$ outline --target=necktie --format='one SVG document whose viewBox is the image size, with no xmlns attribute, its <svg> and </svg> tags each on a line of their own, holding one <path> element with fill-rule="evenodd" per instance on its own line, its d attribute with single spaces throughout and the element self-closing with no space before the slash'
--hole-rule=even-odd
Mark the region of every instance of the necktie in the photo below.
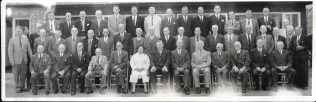
<svg viewBox="0 0 316 102">
<path fill-rule="evenodd" d="M 201 22 L 203 22 L 203 16 L 200 16 Z"/>
<path fill-rule="evenodd" d="M 268 22 L 268 18 L 269 17 L 265 16 L 265 20 L 266 24 Z"/>
<path fill-rule="evenodd" d="M 73 37 L 73 41 L 74 43 L 76 39 L 74 38 L 76 37 Z"/>
<path fill-rule="evenodd" d="M 181 53 L 181 49 L 178 49 L 178 53 L 180 56 Z"/>
<path fill-rule="evenodd" d="M 247 24 L 250 25 L 250 19 L 248 19 Z"/>
<path fill-rule="evenodd" d="M 115 19 L 116 25 L 118 25 L 118 16 L 116 14 Z"/>
<path fill-rule="evenodd" d="M 118 53 L 118 63 L 121 63 L 121 55 L 119 50 Z"/>
<path fill-rule="evenodd" d="M 91 47 L 92 41 L 93 40 L 89 39 L 88 44 L 88 52 L 90 56 L 91 54 Z"/>
<path fill-rule="evenodd" d="M 124 37 L 123 33 L 120 34 L 123 41 Z"/>
<path fill-rule="evenodd" d="M 81 61 L 81 56 L 82 56 L 80 51 L 79 53 L 78 51 L 79 59 L 80 63 Z"/>
<path fill-rule="evenodd" d="M 217 16 L 218 20 L 220 17 L 220 15 L 218 13 Z"/>
<path fill-rule="evenodd" d="M 20 36 L 19 41 L 20 39 L 20 45 L 22 49 L 22 40 Z"/>
<path fill-rule="evenodd" d="M 60 58 L 64 57 L 63 56 L 63 54 L 60 54 Z"/>
<path fill-rule="evenodd" d="M 101 65 L 99 64 L 100 62 L 100 57 L 98 55 L 97 64 L 97 65 Z"/>
<path fill-rule="evenodd" d="M 107 37 L 106 38 L 105 36 L 104 41 L 107 42 Z"/>
<path fill-rule="evenodd" d="M 169 22 L 171 25 L 171 17 L 169 17 Z"/>
<path fill-rule="evenodd" d="M 133 16 L 133 22 L 136 27 L 136 25 L 135 16 Z"/>
<path fill-rule="evenodd" d="M 168 40 L 168 36 L 166 36 L 166 43 Z"/>
<path fill-rule="evenodd" d="M 240 51 L 237 51 L 237 58 L 239 61 L 240 55 Z"/>
<path fill-rule="evenodd" d="M 184 16 L 184 21 L 187 22 L 187 18 L 188 17 Z"/>
<path fill-rule="evenodd" d="M 220 60 L 221 58 L 221 52 L 217 52 L 219 53 Z"/>
<path fill-rule="evenodd" d="M 50 27 L 50 32 L 53 32 L 53 22 L 51 20 Z"/>
<path fill-rule="evenodd" d="M 153 15 L 152 18 L 151 23 L 153 27 Z"/>
<path fill-rule="evenodd" d="M 250 44 L 251 40 L 250 34 L 247 34 L 248 38 L 248 44 Z"/>
</svg>

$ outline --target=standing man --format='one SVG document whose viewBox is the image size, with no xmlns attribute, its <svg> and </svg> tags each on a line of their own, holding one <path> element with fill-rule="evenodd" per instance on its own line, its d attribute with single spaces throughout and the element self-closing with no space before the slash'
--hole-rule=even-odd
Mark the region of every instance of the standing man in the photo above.
<svg viewBox="0 0 316 102">
<path fill-rule="evenodd" d="M 251 28 L 251 32 L 253 35 L 253 36 L 257 37 L 255 36 L 260 35 L 259 30 L 258 22 L 257 19 L 253 18 L 252 16 L 252 12 L 251 10 L 247 10 L 246 13 L 246 17 L 245 19 L 241 19 L 240 21 L 241 29 L 241 33 L 244 34 L 246 33 L 246 26 L 250 26 Z"/>
<path fill-rule="evenodd" d="M 257 39 L 262 39 L 263 41 L 263 48 L 269 52 L 269 53 L 273 51 L 274 47 L 273 39 L 272 35 L 269 35 L 265 32 L 267 32 L 267 27 L 264 25 L 263 25 L 260 27 L 261 35 L 257 36 Z"/>
<path fill-rule="evenodd" d="M 71 29 L 75 26 L 75 22 L 74 22 L 71 20 L 72 16 L 70 12 L 67 12 L 65 15 L 66 20 L 60 24 L 60 29 L 62 33 L 61 38 L 65 39 L 69 37 L 70 35 L 71 37 Z"/>
<path fill-rule="evenodd" d="M 201 6 L 199 6 L 198 9 L 198 16 L 196 16 L 193 20 L 193 26 L 194 28 L 199 27 L 201 31 L 201 36 L 206 37 L 208 35 L 209 29 L 211 25 L 210 24 L 209 18 L 204 15 L 204 8 Z"/>
<path fill-rule="evenodd" d="M 223 34 L 219 34 L 218 31 L 218 26 L 216 25 L 212 25 L 212 33 L 210 30 L 209 34 L 206 39 L 206 50 L 212 53 L 217 51 L 216 50 L 217 43 L 225 44 L 225 42 Z"/>
<path fill-rule="evenodd" d="M 157 50 L 156 43 L 159 39 L 155 34 L 155 29 L 153 26 L 149 28 L 148 36 L 145 37 L 144 42 L 144 47 L 146 48 L 144 52 L 146 53 L 150 53 L 148 54 L 152 53 Z"/>
<path fill-rule="evenodd" d="M 189 37 L 188 37 L 184 35 L 185 33 L 184 27 L 179 27 L 178 30 L 178 34 L 179 35 L 175 36 L 176 42 L 178 40 L 182 40 L 182 44 L 181 48 L 186 50 L 189 51 L 189 43 L 190 45 L 189 40 L 190 40 Z"/>
<path fill-rule="evenodd" d="M 166 26 L 163 30 L 163 34 L 164 33 L 162 37 L 159 39 L 163 41 L 161 42 L 163 42 L 165 46 L 164 45 L 164 49 L 171 51 L 175 49 L 176 48 L 176 44 L 174 43 L 176 43 L 176 39 L 171 35 L 170 34 L 170 29 L 167 27 Z"/>
<path fill-rule="evenodd" d="M 188 13 L 189 11 L 187 6 L 183 6 L 182 9 L 182 15 L 179 16 L 178 21 L 178 27 L 183 27 L 185 30 L 184 34 L 186 37 L 190 37 L 194 36 L 193 29 L 194 29 L 193 26 L 193 17 L 188 15 Z"/>
<path fill-rule="evenodd" d="M 140 29 L 144 30 L 144 18 L 138 15 L 138 8 L 136 6 L 132 6 L 131 9 L 131 13 L 132 15 L 126 18 L 126 32 L 131 34 L 133 36 L 131 37 L 136 37 L 136 28 L 142 28 Z M 144 36 L 143 34 L 142 36 Z"/>
<path fill-rule="evenodd" d="M 55 16 L 53 12 L 48 12 L 47 16 L 48 20 L 46 26 L 46 30 L 48 31 L 48 35 L 46 36 L 55 36 L 52 34 L 54 34 L 56 29 L 59 29 L 59 26 L 56 20 L 55 21 Z M 35 48 L 37 48 L 36 46 Z"/>
<path fill-rule="evenodd" d="M 62 38 L 61 39 L 62 32 L 60 30 L 56 30 L 55 32 L 55 36 L 50 38 L 48 46 L 48 53 L 51 57 L 52 56 L 56 53 L 58 53 L 58 46 L 61 44 L 66 44 L 66 40 Z"/>
<path fill-rule="evenodd" d="M 229 69 L 230 67 L 230 54 L 228 52 L 224 51 L 223 52 L 224 45 L 221 43 L 217 43 L 216 45 L 216 49 L 217 51 L 212 53 L 211 57 L 212 59 L 211 65 L 213 68 L 216 74 L 216 79 L 217 77 L 220 86 L 228 85 L 228 78 L 227 78 Z"/>
<path fill-rule="evenodd" d="M 119 33 L 114 36 L 114 41 L 115 45 L 118 41 L 122 42 L 123 46 L 123 50 L 127 52 L 128 52 L 129 55 L 132 55 L 133 53 L 133 43 L 132 39 L 131 34 L 125 32 L 125 26 L 124 24 L 120 24 L 118 25 Z"/>
<path fill-rule="evenodd" d="M 210 25 L 218 25 L 219 31 L 218 29 L 218 33 L 222 34 L 226 34 L 224 32 L 225 28 L 224 30 L 226 18 L 225 16 L 220 14 L 221 12 L 221 10 L 220 5 L 215 5 L 214 8 L 214 15 L 210 16 Z"/>
<path fill-rule="evenodd" d="M 224 34 L 225 46 L 226 47 L 225 50 L 230 53 L 230 52 L 234 50 L 234 43 L 238 41 L 239 37 L 238 39 L 238 36 L 233 33 L 233 26 L 228 26 L 226 30 L 227 30 L 227 34 L 225 36 Z"/>
<path fill-rule="evenodd" d="M 153 27 L 155 30 L 155 31 L 154 35 L 158 37 L 159 39 L 160 37 L 160 33 L 161 21 L 162 21 L 161 17 L 155 14 L 155 7 L 149 7 L 149 14 L 151 14 L 147 16 L 144 21 L 144 27 L 146 32 L 149 32 L 149 28 Z M 147 36 L 150 34 L 145 35 Z"/>
<path fill-rule="evenodd" d="M 123 24 L 126 25 L 125 18 L 123 15 L 119 14 L 120 10 L 119 6 L 118 5 L 114 5 L 113 9 L 113 13 L 115 13 L 108 18 L 108 25 L 111 37 L 112 36 L 116 36 L 114 35 L 118 34 L 119 30 L 119 24 Z"/>
<path fill-rule="evenodd" d="M 39 37 L 35 39 L 34 44 L 34 48 L 36 48 L 37 48 L 38 45 L 43 45 L 44 49 L 44 53 L 46 53 L 47 55 L 48 51 L 49 39 L 50 38 L 46 36 L 46 30 L 45 29 L 41 29 L 40 32 L 40 36 Z M 35 54 L 36 52 L 36 50 L 34 49 L 33 51 Z"/>
<path fill-rule="evenodd" d="M 254 48 L 255 48 L 256 44 L 255 46 L 256 41 L 256 37 L 254 33 L 250 33 L 252 32 L 252 28 L 251 26 L 247 26 L 245 27 L 246 33 L 243 34 L 238 37 L 239 38 L 238 41 L 241 42 L 242 46 L 242 49 L 245 50 L 249 51 Z"/>
<path fill-rule="evenodd" d="M 84 11 L 80 11 L 79 17 L 81 18 L 76 22 L 76 23 L 75 25 L 78 30 L 78 36 L 81 38 L 86 38 L 87 36 L 87 32 L 90 28 L 91 24 L 91 21 L 87 20 L 86 17 L 86 12 Z"/>
<path fill-rule="evenodd" d="M 295 35 L 294 27 L 292 26 L 288 26 L 286 29 L 286 44 L 284 44 L 285 48 L 289 51 L 292 50 L 290 48 L 293 36 Z"/>
<path fill-rule="evenodd" d="M 104 20 L 102 18 L 102 11 L 100 10 L 98 10 L 95 12 L 96 20 L 93 20 L 91 23 L 91 30 L 92 28 L 95 34 L 95 37 L 98 38 L 99 38 L 103 37 L 103 33 L 102 33 L 104 28 L 108 28 L 108 23 Z"/>
<path fill-rule="evenodd" d="M 34 43 L 35 39 L 39 37 L 40 35 L 40 30 L 42 26 L 42 24 L 40 23 L 36 23 L 36 32 L 31 34 L 30 33 L 29 40 L 30 46 L 32 50 L 32 52 L 35 48 L 34 47 Z"/>
<path fill-rule="evenodd" d="M 88 30 L 88 38 L 83 40 L 84 47 L 84 51 L 87 52 L 90 57 L 90 58 L 95 55 L 95 49 L 98 48 L 98 42 L 97 38 L 94 37 L 95 34 L 93 30 Z"/>
<path fill-rule="evenodd" d="M 106 56 L 107 58 L 111 58 L 111 54 L 114 50 L 114 41 L 113 37 L 109 37 L 109 30 L 106 28 L 104 28 L 103 31 L 103 37 L 99 39 L 98 40 L 98 47 L 101 48 L 102 52 L 102 55 Z"/>
<path fill-rule="evenodd" d="M 76 52 L 76 47 L 77 43 L 82 41 L 82 39 L 77 36 L 78 32 L 78 29 L 76 28 L 72 28 L 71 31 L 72 36 L 68 37 L 66 40 L 66 44 L 65 44 L 67 48 L 66 51 L 68 53 L 70 53 L 74 55 Z"/>
<path fill-rule="evenodd" d="M 161 27 L 161 32 L 163 32 L 163 29 L 166 27 L 168 27 L 170 31 L 170 36 L 173 37 L 177 34 L 176 33 L 178 26 L 178 22 L 177 18 L 173 17 L 173 12 L 171 8 L 168 8 L 166 11 L 166 17 L 161 21 L 161 25 L 160 29 Z M 165 35 L 160 35 L 163 36 Z"/>
<path fill-rule="evenodd" d="M 29 42 L 26 37 L 22 37 L 23 30 L 21 26 L 17 26 L 15 29 L 15 36 L 14 36 L 9 40 L 8 49 L 8 54 L 10 63 L 12 67 L 13 76 L 15 83 L 15 87 L 16 93 L 22 93 L 22 91 L 27 91 L 25 88 L 25 83 L 27 71 L 27 64 L 28 60 L 27 56 L 33 56 L 31 48 Z"/>
<path fill-rule="evenodd" d="M 267 30 L 267 32 L 266 33 L 271 35 L 272 33 L 273 26 L 274 28 L 276 26 L 274 18 L 270 16 L 269 15 L 270 12 L 268 7 L 264 7 L 263 10 L 263 17 L 261 17 L 258 19 L 258 23 L 261 30 L 261 26 L 264 25 L 265 25 L 265 26 Z"/>
<path fill-rule="evenodd" d="M 240 22 L 235 19 L 235 13 L 233 11 L 229 11 L 228 16 L 229 17 L 228 21 L 225 22 L 225 30 L 227 26 L 233 26 L 234 30 L 233 29 L 234 34 L 239 35 L 240 35 Z"/>
<path fill-rule="evenodd" d="M 196 27 L 194 31 L 195 35 L 196 36 L 190 37 L 190 42 L 189 40 L 190 45 L 189 46 L 190 50 L 189 51 L 190 55 L 194 53 L 198 48 L 198 43 L 197 42 L 201 41 L 205 42 L 205 38 L 202 36 L 201 35 L 201 29 L 198 27 Z"/>
</svg>

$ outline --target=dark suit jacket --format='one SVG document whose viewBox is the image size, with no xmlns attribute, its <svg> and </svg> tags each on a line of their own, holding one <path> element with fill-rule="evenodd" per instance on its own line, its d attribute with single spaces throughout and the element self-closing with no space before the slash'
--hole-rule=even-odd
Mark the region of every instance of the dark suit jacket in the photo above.
<svg viewBox="0 0 316 102">
<path fill-rule="evenodd" d="M 269 68 L 269 61 L 268 52 L 264 49 L 262 47 L 262 52 L 260 55 L 258 48 L 253 48 L 252 50 L 251 48 L 250 54 L 251 64 L 251 68 L 256 69 L 258 67 L 263 68 L 261 67 Z"/>
<path fill-rule="evenodd" d="M 144 47 L 146 48 L 145 51 L 147 53 L 153 53 L 156 49 L 157 51 L 156 42 L 160 39 L 158 37 L 154 36 L 152 40 L 150 40 L 150 36 L 146 36 L 148 37 L 145 37 L 144 42 Z"/>
<path fill-rule="evenodd" d="M 52 70 L 57 72 L 62 71 L 62 70 L 66 72 L 66 71 L 70 70 L 72 63 L 72 55 L 70 54 L 64 53 L 62 57 L 61 58 L 59 53 L 55 53 L 53 57 L 52 58 L 53 64 L 54 66 Z"/>
<path fill-rule="evenodd" d="M 121 60 L 120 64 L 118 61 L 118 51 L 115 51 L 111 53 L 111 57 L 109 63 L 110 68 L 113 68 L 115 66 L 119 66 L 119 68 L 124 69 L 126 69 L 127 68 L 129 64 L 129 59 L 128 61 L 129 56 L 127 52 L 125 51 L 121 51 L 121 56 L 120 54 Z"/>
<path fill-rule="evenodd" d="M 124 34 L 124 38 L 122 40 L 120 33 L 116 34 L 114 37 L 114 45 L 116 45 L 116 42 L 120 41 L 121 43 L 122 41 L 123 46 L 123 50 L 128 52 L 129 55 L 132 55 L 133 53 L 133 43 L 131 34 L 125 32 Z M 116 51 L 116 48 L 115 49 Z"/>
<path fill-rule="evenodd" d="M 270 58 L 272 67 L 283 66 L 293 67 L 292 66 L 292 56 L 289 51 L 285 50 L 282 51 L 282 55 L 278 50 L 277 50 L 273 51 L 273 52 Z"/>
<path fill-rule="evenodd" d="M 228 52 L 224 51 L 223 52 L 222 50 L 221 55 L 220 57 L 218 52 L 213 52 L 211 55 L 212 60 L 211 63 L 212 67 L 217 69 L 218 68 L 222 68 L 223 66 L 227 66 L 225 67 L 230 68 L 230 56 Z"/>
<path fill-rule="evenodd" d="M 285 50 L 289 49 L 287 47 L 286 39 L 284 37 L 280 36 L 278 36 L 277 41 L 282 41 L 284 45 L 284 50 Z M 276 36 L 273 36 L 273 41 L 276 41 L 275 40 L 275 38 L 274 37 Z M 278 47 L 274 46 L 274 50 L 278 49 L 276 48 Z M 274 42 L 274 45 L 276 45 L 275 42 Z"/>
<path fill-rule="evenodd" d="M 167 42 L 165 36 L 161 36 L 160 41 L 161 39 L 164 44 L 164 49 L 171 51 L 175 49 L 176 47 L 176 39 L 170 35 L 168 40 Z"/>
<path fill-rule="evenodd" d="M 108 24 L 105 20 L 101 20 L 100 22 L 100 26 L 98 28 L 98 23 L 97 19 L 92 21 L 91 22 L 91 29 L 94 31 L 95 37 L 99 37 L 97 38 L 103 37 L 103 30 L 104 28 L 108 28 Z"/>
<path fill-rule="evenodd" d="M 177 50 L 177 49 L 176 49 L 172 51 L 171 54 L 171 63 L 173 70 L 176 70 L 177 67 L 185 68 L 185 69 L 189 68 L 190 64 L 190 57 L 188 51 L 184 49 L 182 49 L 180 55 Z"/>
<path fill-rule="evenodd" d="M 98 47 L 98 40 L 95 38 L 93 38 L 91 46 L 91 54 L 87 53 L 90 55 L 90 58 L 95 55 L 96 55 L 95 52 L 95 51 Z M 88 43 L 89 39 L 85 39 L 83 40 L 84 50 L 86 52 L 88 52 Z"/>
<path fill-rule="evenodd" d="M 244 67 L 249 68 L 250 63 L 250 59 L 249 54 L 247 50 L 240 50 L 239 59 L 238 57 L 236 49 L 235 51 L 234 49 L 231 53 L 231 61 L 232 67 L 235 66 L 239 68 Z"/>
<path fill-rule="evenodd" d="M 67 23 L 66 19 L 64 22 L 60 23 L 60 26 L 59 27 L 62 33 L 61 38 L 65 39 L 69 37 L 70 35 L 71 37 L 71 29 L 74 27 L 76 22 L 75 21 L 71 21 L 71 25 L 70 23 L 69 28 Z M 79 29 L 78 30 L 79 32 Z"/>
<path fill-rule="evenodd" d="M 207 36 L 206 39 L 206 43 L 205 41 L 206 45 L 205 46 L 206 50 L 212 52 L 210 53 L 216 52 L 216 47 L 217 43 L 223 43 L 221 44 L 225 45 L 225 43 L 224 36 L 221 34 L 217 34 L 216 39 L 215 39 L 213 34 L 211 34 Z M 222 47 L 225 48 L 224 46 Z"/>
<path fill-rule="evenodd" d="M 90 21 L 85 18 L 85 23 L 84 21 L 85 25 L 84 23 L 85 26 L 84 29 L 85 27 L 84 31 L 82 31 L 83 27 L 82 28 L 82 23 L 80 19 L 76 21 L 75 26 L 78 30 L 78 35 L 76 35 L 81 37 L 82 36 L 86 36 L 87 38 L 87 32 L 90 28 L 91 24 L 91 21 Z"/>
<path fill-rule="evenodd" d="M 298 50 L 296 49 L 298 45 L 297 46 L 297 37 L 298 37 L 297 35 L 293 36 L 290 44 L 290 48 L 289 48 L 293 54 L 293 59 L 300 61 L 308 61 L 308 40 L 307 42 L 308 37 L 304 34 L 301 34 L 298 44 L 300 45 L 298 46 L 302 46 L 303 48 L 302 50 Z"/>
<path fill-rule="evenodd" d="M 151 54 L 151 65 L 155 66 L 157 69 L 160 69 L 165 66 L 169 68 L 168 69 L 170 69 L 169 67 L 170 61 L 170 54 L 169 50 L 163 49 L 161 55 L 159 54 L 158 50 L 157 50 L 152 53 Z"/>
<path fill-rule="evenodd" d="M 193 20 L 193 29 L 197 28 L 195 27 L 200 27 L 201 31 L 201 36 L 206 37 L 208 34 L 209 36 L 209 31 L 211 26 L 210 23 L 210 18 L 204 15 L 203 18 L 203 23 L 200 19 L 199 16 L 194 17 Z"/>
<path fill-rule="evenodd" d="M 89 65 L 90 58 L 88 53 L 83 51 L 82 50 L 81 61 L 79 59 L 78 51 L 74 56 L 73 54 L 72 61 L 73 59 L 72 63 L 73 61 L 72 66 L 73 70 L 78 70 L 76 69 L 81 68 L 82 72 L 83 70 L 87 70 Z"/>
<path fill-rule="evenodd" d="M 50 71 L 52 66 L 51 67 L 52 62 L 50 56 L 48 54 L 44 54 L 42 55 L 42 59 L 39 58 L 39 54 L 37 53 L 38 54 L 33 54 L 35 55 L 31 57 L 31 62 L 29 68 L 30 68 L 30 72 L 35 71 L 33 72 L 42 73 L 45 71 L 43 70 L 47 70 Z"/>
<path fill-rule="evenodd" d="M 187 17 L 187 21 L 185 23 L 183 16 L 182 15 L 178 17 L 178 27 L 183 27 L 185 30 L 184 35 L 188 37 L 190 37 L 194 36 L 194 34 L 193 29 L 194 31 L 193 24 L 193 17 L 188 15 Z"/>
<path fill-rule="evenodd" d="M 168 22 L 168 18 L 166 16 L 163 20 L 162 18 L 161 24 L 161 28 L 160 26 L 161 30 L 160 32 L 161 36 L 160 34 L 161 38 L 163 35 L 164 37 L 163 32 L 164 27 L 168 27 L 170 31 L 170 36 L 172 37 L 176 35 L 178 27 L 178 22 L 177 18 L 173 17 L 171 17 L 171 22 L 172 23 Z"/>
<path fill-rule="evenodd" d="M 239 36 L 238 39 L 242 46 L 243 51 L 244 50 L 248 50 L 249 51 L 254 48 L 256 47 L 256 36 L 253 34 L 251 34 L 250 43 L 248 43 L 247 36 L 246 34 L 243 34 Z"/>
<path fill-rule="evenodd" d="M 214 25 L 218 25 L 218 29 L 219 27 L 218 32 L 218 33 L 223 34 L 225 34 L 224 28 L 225 26 L 226 17 L 224 15 L 220 15 L 219 20 L 215 15 L 211 15 L 213 16 L 210 16 L 210 26 Z"/>
<path fill-rule="evenodd" d="M 51 37 L 50 40 L 48 47 L 48 49 L 49 55 L 53 55 L 54 53 L 58 53 L 58 46 L 61 44 L 66 44 L 66 40 L 62 38 L 61 37 L 59 42 L 56 41 L 58 40 L 54 37 Z"/>
<path fill-rule="evenodd" d="M 268 22 L 266 22 L 264 21 L 264 17 L 260 17 L 258 20 L 259 30 L 261 25 L 267 25 L 265 26 L 270 25 L 271 27 L 271 29 L 267 28 L 267 34 L 272 34 L 273 27 L 275 27 L 276 26 L 274 18 L 270 16 L 268 16 Z"/>
<path fill-rule="evenodd" d="M 126 32 L 131 34 L 133 36 L 131 37 L 136 37 L 136 28 L 140 28 L 144 31 L 145 31 L 144 28 L 144 18 L 138 15 L 137 14 L 136 25 L 134 24 L 132 16 L 127 17 L 126 20 Z"/>
<path fill-rule="evenodd" d="M 30 46 L 33 51 L 34 49 L 34 43 L 35 39 L 39 37 L 39 34 L 37 33 L 32 33 L 34 34 L 30 34 L 29 39 Z"/>
</svg>

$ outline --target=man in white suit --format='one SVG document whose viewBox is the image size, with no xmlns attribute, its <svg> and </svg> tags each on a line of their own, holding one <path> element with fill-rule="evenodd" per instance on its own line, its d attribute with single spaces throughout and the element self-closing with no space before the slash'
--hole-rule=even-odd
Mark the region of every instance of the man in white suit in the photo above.
<svg viewBox="0 0 316 102">
<path fill-rule="evenodd" d="M 144 27 L 146 32 L 149 32 L 149 28 L 153 26 L 155 29 L 155 37 L 156 35 L 159 39 L 160 37 L 160 33 L 161 21 L 162 21 L 161 17 L 155 14 L 155 7 L 149 7 L 149 11 L 150 15 L 147 16 L 144 21 Z M 146 36 L 148 36 L 147 34 Z"/>
</svg>

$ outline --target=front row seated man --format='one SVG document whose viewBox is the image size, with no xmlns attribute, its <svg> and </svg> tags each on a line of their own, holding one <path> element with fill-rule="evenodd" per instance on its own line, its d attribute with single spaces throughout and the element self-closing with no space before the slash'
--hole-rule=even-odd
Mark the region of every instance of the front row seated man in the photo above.
<svg viewBox="0 0 316 102">
<path fill-rule="evenodd" d="M 221 43 L 217 43 L 216 45 L 216 49 L 217 51 L 211 54 L 213 55 L 211 55 L 212 61 L 212 67 L 213 67 L 216 74 L 216 76 L 218 80 L 219 85 L 222 87 L 226 85 L 226 86 L 228 85 L 228 81 L 227 79 L 230 66 L 230 56 L 228 52 L 224 51 L 223 50 L 224 45 Z"/>
<path fill-rule="evenodd" d="M 236 86 L 237 84 L 238 79 L 241 79 L 242 83 L 242 93 L 246 93 L 247 84 L 249 80 L 249 74 L 248 72 L 250 68 L 249 66 L 250 62 L 250 59 L 249 54 L 247 50 L 242 50 L 241 47 L 241 43 L 237 41 L 237 42 L 234 43 L 235 50 L 232 50 L 231 55 L 231 61 L 232 69 L 229 74 L 230 76 L 230 78 L 233 84 Z"/>
<path fill-rule="evenodd" d="M 32 93 L 33 95 L 37 95 L 37 80 L 38 80 L 40 76 L 44 76 L 45 92 L 46 95 L 50 94 L 49 93 L 49 82 L 50 84 L 49 74 L 51 67 L 51 63 L 52 65 L 51 59 L 48 54 L 43 53 L 44 49 L 43 45 L 38 45 L 37 48 L 37 52 L 33 57 L 32 55 L 30 66 L 32 89 Z"/>
<path fill-rule="evenodd" d="M 289 90 L 293 90 L 293 82 L 295 77 L 296 71 L 296 70 L 292 68 L 292 58 L 290 52 L 283 49 L 284 47 L 284 45 L 282 41 L 278 41 L 277 44 L 277 50 L 274 51 L 271 56 L 271 60 L 272 68 L 271 70 L 272 74 L 273 86 L 275 87 L 275 91 L 277 91 L 277 87 L 278 73 L 280 72 L 284 72 L 289 75 L 286 76 L 289 76 L 288 84 L 288 88 Z"/>
<path fill-rule="evenodd" d="M 64 44 L 60 44 L 58 47 L 58 53 L 54 54 L 54 56 L 52 56 L 52 61 L 53 59 L 54 64 L 51 75 L 51 79 L 53 87 L 52 89 L 53 89 L 54 94 L 58 93 L 58 83 L 59 83 L 57 79 L 58 79 L 60 75 L 63 80 L 63 85 L 61 91 L 61 92 L 65 94 L 68 92 L 66 91 L 68 86 L 71 75 L 71 71 L 70 68 L 72 64 L 72 55 L 67 53 L 65 53 L 66 46 Z"/>
<path fill-rule="evenodd" d="M 200 77 L 199 79 L 200 73 L 203 73 L 204 77 L 204 81 L 206 89 L 206 93 L 209 94 L 210 92 L 210 73 L 211 55 L 209 51 L 204 50 L 204 42 L 200 40 L 200 41 L 197 42 L 198 47 L 197 48 L 195 52 L 194 52 L 192 56 L 191 63 L 193 71 L 193 77 L 194 83 L 196 90 L 196 94 L 200 94 L 201 93 L 200 84 Z"/>
<path fill-rule="evenodd" d="M 94 75 L 101 75 L 101 80 L 100 78 L 101 86 L 100 93 L 103 94 L 105 93 L 106 83 L 107 85 L 106 81 L 108 73 L 108 61 L 106 56 L 102 55 L 102 50 L 99 48 L 98 47 L 95 51 L 96 55 L 92 57 L 88 67 L 88 71 L 85 76 L 85 80 L 87 89 L 87 94 L 93 93 L 92 84 L 92 80 L 94 77 Z"/>
</svg>

